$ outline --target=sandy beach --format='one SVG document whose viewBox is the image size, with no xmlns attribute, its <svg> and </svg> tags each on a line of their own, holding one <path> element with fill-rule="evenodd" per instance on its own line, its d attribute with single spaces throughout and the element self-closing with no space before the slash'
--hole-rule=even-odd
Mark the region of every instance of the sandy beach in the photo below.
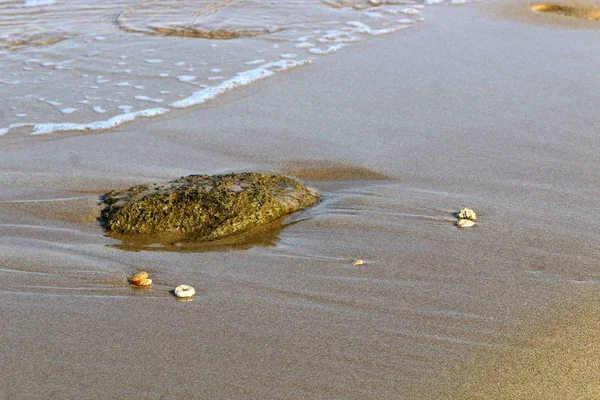
<svg viewBox="0 0 600 400">
<path fill-rule="evenodd" d="M 106 130 L 32 135 L 18 127 L 0 136 L 0 316 L 1 320 L 0 399 L 165 399 L 176 398 L 229 399 L 550 399 L 593 398 L 598 395 L 599 258 L 600 138 L 598 116 L 598 22 L 530 12 L 528 3 L 483 3 L 426 7 L 423 21 L 407 29 L 358 43 L 314 62 L 228 92 L 205 103 Z M 324 194 L 322 202 L 285 220 L 281 229 L 261 233 L 248 243 L 180 252 L 155 246 L 130 248 L 107 236 L 98 222 L 98 196 L 112 189 L 168 180 L 192 174 L 213 174 L 242 171 L 274 172 L 297 178 Z M 474 208 L 479 217 L 474 228 L 457 229 L 453 214 L 463 207 Z M 126 277 L 143 268 L 155 282 L 149 290 L 128 286 Z M 193 285 L 197 293 L 193 301 L 178 302 L 169 291 L 181 284 Z M 352 266 L 357 257 L 366 263 Z"/>
</svg>

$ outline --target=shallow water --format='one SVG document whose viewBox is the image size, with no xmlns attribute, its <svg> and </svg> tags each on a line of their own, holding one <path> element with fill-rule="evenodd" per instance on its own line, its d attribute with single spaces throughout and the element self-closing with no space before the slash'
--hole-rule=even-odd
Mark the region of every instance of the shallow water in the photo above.
<svg viewBox="0 0 600 400">
<path fill-rule="evenodd" d="M 59 131 L 84 131 L 109 129 L 136 119 L 161 115 L 175 108 L 188 107 L 206 102 L 228 91 L 269 77 L 280 72 L 310 64 L 323 56 L 377 36 L 409 28 L 420 22 L 424 3 L 412 1 L 280 1 L 276 2 L 248 1 L 157 1 L 148 2 L 118 1 L 101 4 L 87 0 L 73 1 L 7 1 L 0 3 L 0 42 L 2 79 L 0 83 L 5 89 L 0 101 L 4 112 L 0 132 L 44 134 Z"/>
</svg>

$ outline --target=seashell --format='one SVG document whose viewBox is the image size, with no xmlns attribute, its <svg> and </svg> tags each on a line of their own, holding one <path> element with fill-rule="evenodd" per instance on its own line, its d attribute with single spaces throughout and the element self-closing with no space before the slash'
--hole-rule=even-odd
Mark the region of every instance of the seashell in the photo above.
<svg viewBox="0 0 600 400">
<path fill-rule="evenodd" d="M 357 266 L 365 264 L 363 263 L 365 262 L 361 259 L 356 259 L 352 264 L 353 266 Z"/>
<path fill-rule="evenodd" d="M 176 297 L 181 298 L 189 298 L 195 295 L 195 290 L 192 286 L 186 285 L 179 285 L 179 286 L 175 288 L 174 293 Z"/>
<path fill-rule="evenodd" d="M 149 275 L 148 274 L 146 271 L 140 271 L 135 274 L 131 276 L 128 280 L 131 283 L 135 282 L 133 281 L 138 281 L 143 279 L 147 279 Z"/>
<path fill-rule="evenodd" d="M 456 223 L 456 225 L 460 228 L 466 228 L 474 226 L 474 221 L 469 219 L 459 219 Z"/>
<path fill-rule="evenodd" d="M 457 215 L 458 220 L 459 219 L 468 219 L 466 220 L 476 221 L 477 217 L 475 212 L 471 209 L 467 208 L 462 208 Z"/>
<path fill-rule="evenodd" d="M 135 286 L 149 286 L 152 284 L 152 280 L 150 279 L 144 278 L 142 279 L 130 280 L 130 283 Z"/>
</svg>

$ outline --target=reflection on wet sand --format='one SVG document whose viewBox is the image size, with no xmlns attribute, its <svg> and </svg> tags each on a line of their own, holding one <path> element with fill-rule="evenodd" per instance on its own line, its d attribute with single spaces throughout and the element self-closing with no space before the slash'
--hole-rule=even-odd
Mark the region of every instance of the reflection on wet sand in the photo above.
<svg viewBox="0 0 600 400">
<path fill-rule="evenodd" d="M 189 240 L 182 240 L 180 235 L 168 233 L 159 234 L 127 235 L 110 234 L 109 236 L 122 242 L 112 246 L 118 249 L 137 252 L 143 251 L 179 252 L 181 253 L 222 252 L 238 250 L 245 250 L 255 247 L 268 247 L 275 246 L 278 239 L 278 235 L 285 226 L 295 223 L 295 222 L 285 223 L 290 217 L 286 216 L 273 222 L 244 233 L 217 240 L 206 242 L 197 242 Z"/>
</svg>

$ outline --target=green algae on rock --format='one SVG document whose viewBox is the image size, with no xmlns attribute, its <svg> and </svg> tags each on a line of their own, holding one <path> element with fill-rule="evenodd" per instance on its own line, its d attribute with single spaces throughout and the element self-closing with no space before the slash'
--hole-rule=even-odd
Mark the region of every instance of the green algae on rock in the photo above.
<svg viewBox="0 0 600 400">
<path fill-rule="evenodd" d="M 162 184 L 140 185 L 121 191 L 112 191 L 102 196 L 106 207 L 101 213 L 106 229 L 117 234 L 145 234 L 174 233 L 187 240 L 209 241 L 244 232 L 269 223 L 283 216 L 305 208 L 318 202 L 321 195 L 292 179 L 284 176 L 253 173 L 236 173 L 225 175 L 193 175 Z"/>
</svg>

